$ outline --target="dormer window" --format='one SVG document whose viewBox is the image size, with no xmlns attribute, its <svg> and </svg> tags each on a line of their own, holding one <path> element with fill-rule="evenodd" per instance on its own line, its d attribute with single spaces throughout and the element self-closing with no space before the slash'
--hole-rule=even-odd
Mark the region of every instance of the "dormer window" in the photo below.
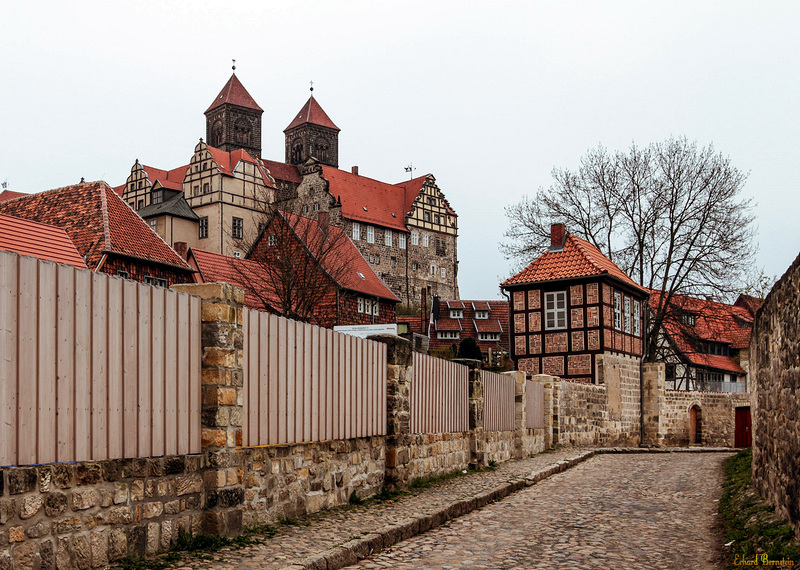
<svg viewBox="0 0 800 570">
<path fill-rule="evenodd" d="M 450 318 L 453 319 L 462 319 L 463 317 L 463 309 L 457 309 L 451 308 L 450 311 Z"/>
<path fill-rule="evenodd" d="M 161 190 L 154 190 L 152 191 L 152 195 L 151 202 L 154 204 L 158 204 L 163 202 L 163 191 Z"/>
<path fill-rule="evenodd" d="M 688 326 L 696 326 L 696 314 L 686 313 L 680 316 L 681 323 Z"/>
<path fill-rule="evenodd" d="M 476 310 L 475 314 L 475 318 L 479 320 L 485 320 L 489 318 L 489 312 L 485 310 Z"/>
</svg>

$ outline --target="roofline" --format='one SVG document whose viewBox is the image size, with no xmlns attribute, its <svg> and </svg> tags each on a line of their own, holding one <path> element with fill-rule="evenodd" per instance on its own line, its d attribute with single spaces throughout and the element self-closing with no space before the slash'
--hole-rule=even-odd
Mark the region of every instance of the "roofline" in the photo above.
<svg viewBox="0 0 800 570">
<path fill-rule="evenodd" d="M 185 262 L 187 267 L 182 267 L 180 266 L 149 259 L 142 258 L 127 254 L 118 252 L 113 250 L 104 249 L 99 252 L 103 255 L 113 256 L 136 260 L 171 268 L 179 269 L 192 274 L 197 272 Z"/>
<path fill-rule="evenodd" d="M 644 298 L 649 298 L 651 294 L 647 289 L 638 285 L 634 287 L 630 284 L 620 279 L 607 271 L 603 271 L 605 272 L 589 275 L 563 278 L 557 279 L 538 281 L 529 281 L 507 285 L 500 284 L 500 288 L 511 291 L 514 288 L 519 288 L 527 285 L 531 285 L 541 283 L 556 283 L 568 281 L 583 280 L 587 280 L 600 277 L 607 277 L 616 282 L 628 288 L 633 288 L 637 289 L 644 294 Z"/>
</svg>

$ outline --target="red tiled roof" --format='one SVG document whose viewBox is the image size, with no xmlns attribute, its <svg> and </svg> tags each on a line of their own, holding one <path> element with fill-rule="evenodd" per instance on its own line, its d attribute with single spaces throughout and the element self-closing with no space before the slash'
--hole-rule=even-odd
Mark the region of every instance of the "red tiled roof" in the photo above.
<svg viewBox="0 0 800 570">
<path fill-rule="evenodd" d="M 597 275 L 608 275 L 645 293 L 647 291 L 637 284 L 592 244 L 567 232 L 564 248 L 560 251 L 546 251 L 519 273 L 504 281 L 501 285 L 505 287 L 513 285 L 590 276 Z"/>
<path fill-rule="evenodd" d="M 264 270 L 263 266 L 254 261 L 236 258 L 203 250 L 192 248 L 189 255 L 190 263 L 198 270 L 201 281 L 205 283 L 220 282 L 228 283 L 243 288 L 245 295 L 245 307 L 262 310 L 269 307 L 274 310 L 280 307 L 280 301 L 269 288 L 263 274 Z M 264 287 L 255 287 L 251 285 L 263 282 Z M 261 291 L 261 296 L 256 295 L 256 290 Z"/>
<path fill-rule="evenodd" d="M 158 180 L 162 187 L 174 190 L 183 190 L 183 183 L 186 173 L 190 165 L 183 166 L 167 171 L 142 164 L 144 170 L 150 183 L 155 184 Z"/>
<path fill-rule="evenodd" d="M 331 120 L 312 95 L 293 120 L 286 128 L 284 132 L 292 129 L 298 126 L 308 123 L 334 129 L 338 131 L 340 130 Z"/>
<path fill-rule="evenodd" d="M 474 301 L 472 302 L 471 302 L 473 309 L 473 310 L 480 311 L 488 311 L 490 310 L 490 306 L 488 301 Z"/>
<path fill-rule="evenodd" d="M 224 104 L 230 104 L 259 111 L 263 111 L 254 100 L 247 91 L 234 73 L 225 85 L 207 110 L 206 113 Z"/>
<path fill-rule="evenodd" d="M 463 330 L 461 323 L 462 319 L 452 319 L 448 317 L 442 318 L 440 317 L 435 324 L 435 331 L 459 331 Z"/>
<path fill-rule="evenodd" d="M 504 329 L 500 320 L 496 318 L 491 318 L 487 319 L 473 319 L 473 324 L 476 330 L 481 333 L 488 333 L 492 332 L 497 333 L 502 333 Z"/>
<path fill-rule="evenodd" d="M 20 197 L 27 196 L 29 194 L 7 190 L 3 190 L 0 194 L 0 202 L 2 202 Z"/>
<path fill-rule="evenodd" d="M 307 243 L 311 235 L 315 239 L 331 239 L 336 251 L 336 255 L 327 255 L 321 261 L 323 269 L 343 288 L 368 295 L 400 302 L 399 298 L 391 292 L 375 273 L 370 265 L 343 230 L 337 226 L 329 225 L 327 231 L 327 237 L 320 228 L 317 220 L 297 215 L 290 212 L 282 211 L 280 213 L 293 229 L 295 233 L 301 241 L 306 240 L 306 244 L 311 253 L 321 250 L 313 244 Z M 339 267 L 336 263 L 346 264 Z"/>
<path fill-rule="evenodd" d="M 448 309 L 464 309 L 465 305 L 463 301 L 457 300 L 442 300 L 442 302 L 446 305 Z"/>
<path fill-rule="evenodd" d="M 409 331 L 417 334 L 426 335 L 425 327 L 423 321 L 422 317 L 418 315 L 397 315 L 397 323 L 399 324 L 404 323 L 408 325 Z"/>
<path fill-rule="evenodd" d="M 740 294 L 733 306 L 744 308 L 751 316 L 755 316 L 755 313 L 760 309 L 764 302 L 764 299 L 744 294 Z"/>
<path fill-rule="evenodd" d="M 745 373 L 742 369 L 730 356 L 706 354 L 697 351 L 696 346 L 697 342 L 716 342 L 728 344 L 734 349 L 743 349 L 748 347 L 753 320 L 747 309 L 738 306 L 685 296 L 672 296 L 671 304 L 677 309 L 668 313 L 663 324 L 664 328 L 677 349 L 694 365 L 732 372 L 740 375 Z M 683 312 L 695 315 L 695 325 L 688 325 L 681 322 L 680 316 Z M 659 292 L 653 291 L 650 298 L 651 309 L 657 310 L 660 296 Z"/>
<path fill-rule="evenodd" d="M 274 188 L 274 179 L 270 175 L 262 161 L 254 159 L 245 149 L 239 149 L 229 152 L 207 145 L 207 148 L 218 167 L 221 174 L 228 176 L 232 176 L 241 161 L 248 162 L 256 166 L 260 173 L 263 181 L 267 187 Z"/>
<path fill-rule="evenodd" d="M 336 198 L 341 198 L 342 208 L 342 215 L 346 218 L 361 222 L 369 223 L 405 232 L 407 229 L 405 225 L 405 209 L 402 190 L 396 186 L 334 168 L 322 165 L 322 175 L 329 183 L 329 192 Z"/>
<path fill-rule="evenodd" d="M 268 170 L 274 179 L 279 180 L 287 181 L 300 184 L 302 178 L 296 166 L 280 162 L 263 159 L 261 161 Z"/>
<path fill-rule="evenodd" d="M 0 213 L 58 226 L 64 229 L 81 255 L 85 256 L 87 265 L 91 268 L 97 267 L 104 253 L 112 253 L 171 266 L 190 271 L 189 267 L 105 182 L 97 181 L 51 190 L 0 203 Z"/>
<path fill-rule="evenodd" d="M 405 211 L 406 213 L 410 212 L 416 199 L 419 195 L 430 173 L 411 180 L 396 183 L 395 186 L 405 189 Z M 455 211 L 451 207 L 448 201 L 444 199 L 446 210 L 449 214 L 455 215 Z"/>
<path fill-rule="evenodd" d="M 65 231 L 61 228 L 24 219 L 0 214 L 0 249 L 55 262 L 74 266 L 80 268 L 87 268 L 86 264 Z"/>
</svg>

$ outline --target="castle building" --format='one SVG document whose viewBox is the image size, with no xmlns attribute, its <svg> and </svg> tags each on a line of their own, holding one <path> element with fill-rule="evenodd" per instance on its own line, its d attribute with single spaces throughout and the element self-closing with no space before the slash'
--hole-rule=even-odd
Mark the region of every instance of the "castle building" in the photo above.
<svg viewBox="0 0 800 570">
<path fill-rule="evenodd" d="M 275 207 L 314 219 L 322 215 L 345 231 L 378 276 L 405 305 L 419 305 L 422 296 L 458 299 L 457 216 L 431 174 L 394 184 L 359 175 L 357 166 L 348 171 L 338 169 L 338 128 L 312 95 L 285 129 L 285 162 L 261 158 L 261 110 L 234 73 L 206 111 L 206 140 L 198 142 L 188 165 L 166 171 L 135 162 L 125 184 L 116 190 L 168 243 L 186 242 L 190 247 L 237 257 L 246 257 L 245 244 L 252 244 L 266 220 L 266 213 Z"/>
</svg>

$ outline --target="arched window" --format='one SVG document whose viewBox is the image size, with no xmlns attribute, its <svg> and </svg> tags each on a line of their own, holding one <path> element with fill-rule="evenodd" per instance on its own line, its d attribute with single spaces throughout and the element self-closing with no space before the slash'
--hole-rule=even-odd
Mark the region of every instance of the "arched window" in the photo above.
<svg viewBox="0 0 800 570">
<path fill-rule="evenodd" d="M 234 139 L 236 143 L 245 146 L 249 146 L 250 144 L 251 126 L 249 121 L 241 117 L 235 124 L 234 133 Z"/>
<path fill-rule="evenodd" d="M 329 146 L 326 140 L 322 139 L 317 139 L 314 144 L 314 157 L 323 162 L 327 162 L 328 150 Z"/>
<path fill-rule="evenodd" d="M 210 135 L 211 133 L 209 144 L 215 147 L 222 145 L 223 131 L 223 124 L 221 120 L 214 121 L 211 131 Z"/>
<path fill-rule="evenodd" d="M 302 162 L 303 158 L 303 144 L 302 139 L 296 139 L 292 142 L 291 151 L 291 163 L 298 163 Z"/>
</svg>

